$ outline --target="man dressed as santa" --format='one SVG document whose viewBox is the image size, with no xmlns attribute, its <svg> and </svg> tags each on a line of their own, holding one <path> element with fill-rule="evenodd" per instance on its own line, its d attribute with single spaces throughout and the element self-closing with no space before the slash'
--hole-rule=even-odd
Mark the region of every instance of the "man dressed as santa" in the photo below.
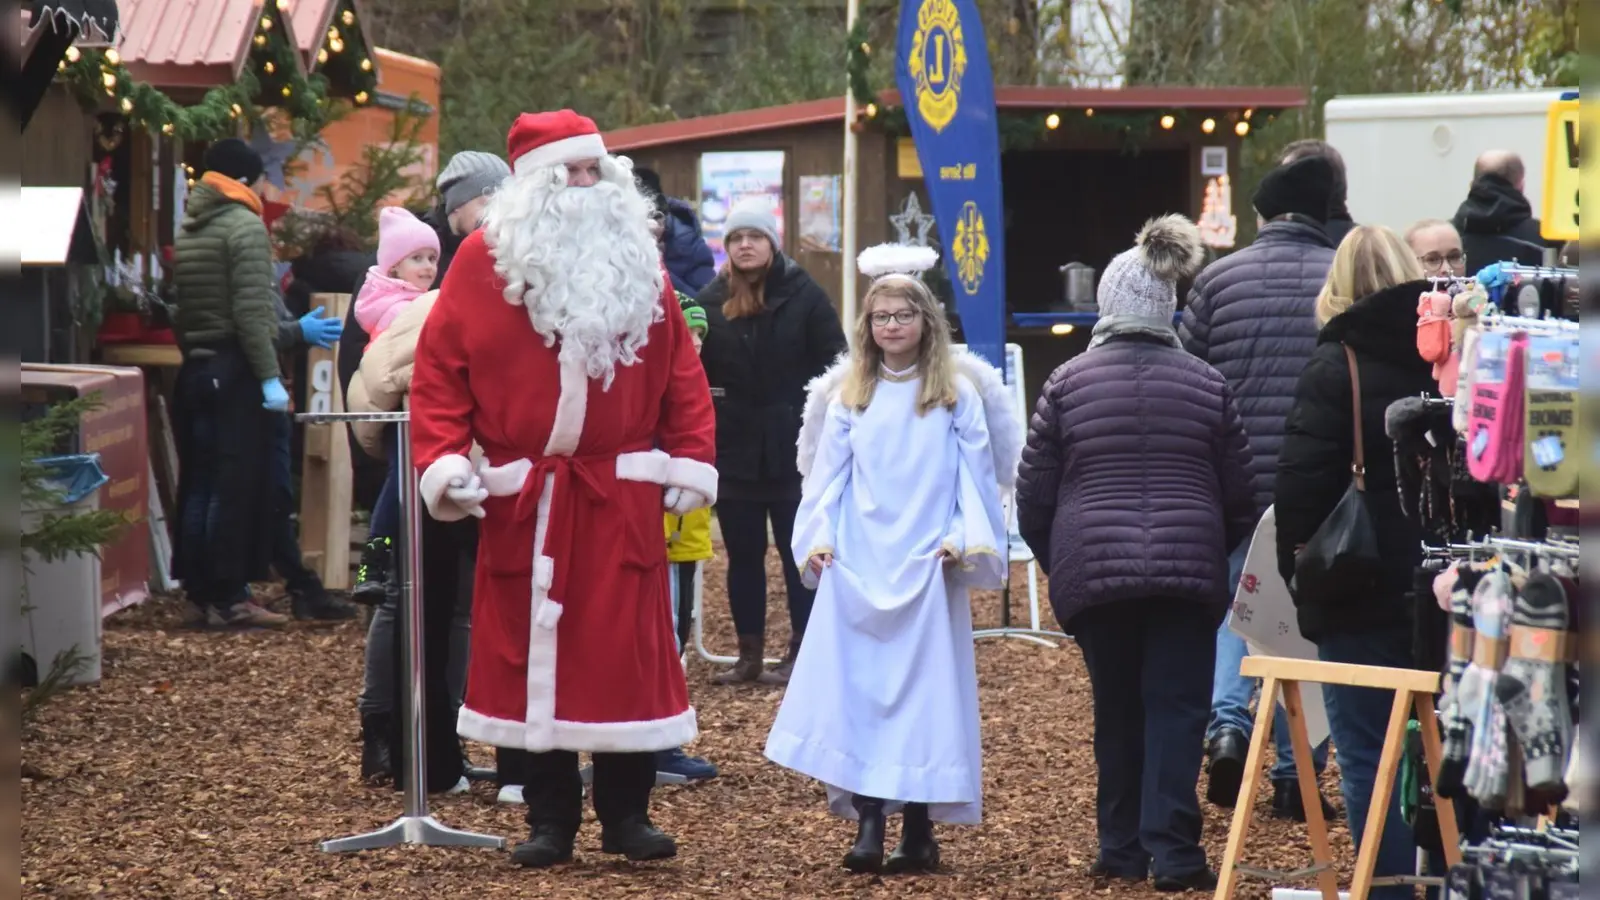
<svg viewBox="0 0 1600 900">
<path fill-rule="evenodd" d="M 608 156 L 594 122 L 569 110 L 519 116 L 507 139 L 514 173 L 490 201 L 482 228 L 460 247 L 417 344 L 411 393 L 412 437 L 423 499 L 435 519 L 482 518 L 476 573 L 468 686 L 457 729 L 465 738 L 533 753 L 525 792 L 531 837 L 512 851 L 518 865 L 541 868 L 570 860 L 581 817 L 580 750 L 594 754 L 593 792 L 604 851 L 640 861 L 675 856 L 676 843 L 651 823 L 647 806 L 655 778 L 654 751 L 682 746 L 698 734 L 672 630 L 661 512 L 686 513 L 715 501 L 714 416 L 708 386 L 650 230 L 651 203 L 636 189 L 629 160 Z"/>
</svg>

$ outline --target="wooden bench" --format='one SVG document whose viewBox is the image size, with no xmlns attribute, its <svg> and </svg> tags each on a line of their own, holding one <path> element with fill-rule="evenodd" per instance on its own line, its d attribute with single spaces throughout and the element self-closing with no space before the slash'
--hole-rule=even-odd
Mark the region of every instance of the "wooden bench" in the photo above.
<svg viewBox="0 0 1600 900">
<path fill-rule="evenodd" d="M 1440 675 L 1430 672 L 1250 655 L 1242 661 L 1241 675 L 1262 680 L 1258 709 L 1245 766 L 1245 776 L 1236 805 L 1214 897 L 1218 900 L 1231 900 L 1241 875 L 1293 878 L 1314 875 L 1323 900 L 1338 900 L 1339 895 L 1300 693 L 1300 683 L 1362 687 L 1393 691 L 1394 700 L 1350 889 L 1349 900 L 1366 900 L 1373 885 L 1374 865 L 1406 740 L 1408 721 L 1413 709 L 1419 722 L 1430 779 L 1436 780 L 1442 763 L 1441 739 L 1433 704 L 1440 685 Z M 1313 857 L 1312 867 L 1292 873 L 1270 873 L 1245 867 L 1240 863 L 1263 770 L 1266 744 L 1273 730 L 1274 698 L 1280 694 L 1286 712 Z M 1452 801 L 1435 797 L 1437 814 L 1447 862 L 1452 865 L 1461 861 L 1460 840 Z"/>
</svg>

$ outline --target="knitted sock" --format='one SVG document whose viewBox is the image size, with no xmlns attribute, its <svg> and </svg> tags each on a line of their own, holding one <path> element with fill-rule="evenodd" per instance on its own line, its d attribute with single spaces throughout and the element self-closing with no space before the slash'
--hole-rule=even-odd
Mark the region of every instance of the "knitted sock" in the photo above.
<svg viewBox="0 0 1600 900">
<path fill-rule="evenodd" d="M 1580 467 L 1577 392 L 1579 388 L 1579 346 L 1577 338 L 1559 335 L 1542 335 L 1530 338 L 1527 359 L 1525 478 L 1535 494 L 1545 497 L 1567 497 L 1577 494 Z"/>
<path fill-rule="evenodd" d="M 1453 393 L 1455 400 L 1452 411 L 1452 424 L 1456 431 L 1463 434 L 1468 432 L 1478 360 L 1478 347 L 1481 340 L 1482 332 L 1476 328 L 1466 331 L 1462 340 L 1460 353 L 1461 357 L 1457 382 Z"/>
<path fill-rule="evenodd" d="M 1510 620 L 1512 587 L 1510 576 L 1498 568 L 1482 578 L 1472 597 L 1473 619 L 1476 634 L 1474 660 L 1462 678 L 1460 707 L 1472 723 L 1470 757 L 1464 778 L 1467 791 L 1487 805 L 1494 796 L 1503 804 L 1507 769 L 1504 710 L 1495 697 L 1493 688 L 1501 660 L 1500 640 L 1505 637 Z"/>
<path fill-rule="evenodd" d="M 1450 597 L 1451 626 L 1450 655 L 1440 716 L 1444 737 L 1444 756 L 1435 785 L 1435 793 L 1450 800 L 1462 797 L 1463 780 L 1469 756 L 1472 731 L 1467 711 L 1480 702 L 1484 684 L 1481 672 L 1474 676 L 1478 680 L 1470 687 L 1466 686 L 1467 675 L 1471 662 L 1475 634 L 1472 616 L 1472 593 L 1483 574 L 1467 564 L 1455 566 L 1456 582 Z M 1475 693 L 1475 697 L 1466 696 L 1469 690 Z"/>
<path fill-rule="evenodd" d="M 1547 573 L 1533 573 L 1514 603 L 1510 655 L 1496 681 L 1495 692 L 1520 743 L 1529 785 L 1548 795 L 1561 784 L 1573 728 L 1567 694 L 1563 639 L 1568 627 L 1567 599 L 1560 583 Z"/>
<path fill-rule="evenodd" d="M 1500 466 L 1500 456 L 1503 444 L 1504 413 L 1508 395 L 1506 383 L 1511 336 L 1502 332 L 1486 332 L 1481 335 L 1478 344 L 1468 428 L 1468 467 L 1473 477 L 1481 481 L 1495 481 L 1494 474 Z"/>
</svg>

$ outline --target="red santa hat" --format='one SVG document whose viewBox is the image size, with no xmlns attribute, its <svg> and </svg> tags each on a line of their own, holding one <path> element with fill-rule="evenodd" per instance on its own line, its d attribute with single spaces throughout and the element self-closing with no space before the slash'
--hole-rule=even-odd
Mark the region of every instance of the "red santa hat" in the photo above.
<svg viewBox="0 0 1600 900">
<path fill-rule="evenodd" d="M 508 134 L 508 154 L 515 173 L 519 175 L 541 168 L 605 156 L 606 150 L 597 127 L 592 120 L 569 109 L 558 111 L 520 114 Z"/>
</svg>

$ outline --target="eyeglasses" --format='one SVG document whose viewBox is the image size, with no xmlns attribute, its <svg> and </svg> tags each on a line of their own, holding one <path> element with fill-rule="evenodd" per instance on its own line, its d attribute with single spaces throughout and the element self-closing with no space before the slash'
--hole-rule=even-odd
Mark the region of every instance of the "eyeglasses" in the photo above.
<svg viewBox="0 0 1600 900">
<path fill-rule="evenodd" d="M 910 309 L 904 309 L 892 313 L 886 312 L 875 312 L 870 315 L 870 322 L 875 327 L 885 327 L 892 321 L 901 326 L 909 326 L 917 321 L 921 315 L 918 311 Z"/>
<path fill-rule="evenodd" d="M 1462 271 L 1467 258 L 1462 250 L 1453 250 L 1446 254 L 1432 253 L 1417 258 L 1428 270 L 1437 270 L 1447 263 L 1452 270 Z"/>
</svg>

